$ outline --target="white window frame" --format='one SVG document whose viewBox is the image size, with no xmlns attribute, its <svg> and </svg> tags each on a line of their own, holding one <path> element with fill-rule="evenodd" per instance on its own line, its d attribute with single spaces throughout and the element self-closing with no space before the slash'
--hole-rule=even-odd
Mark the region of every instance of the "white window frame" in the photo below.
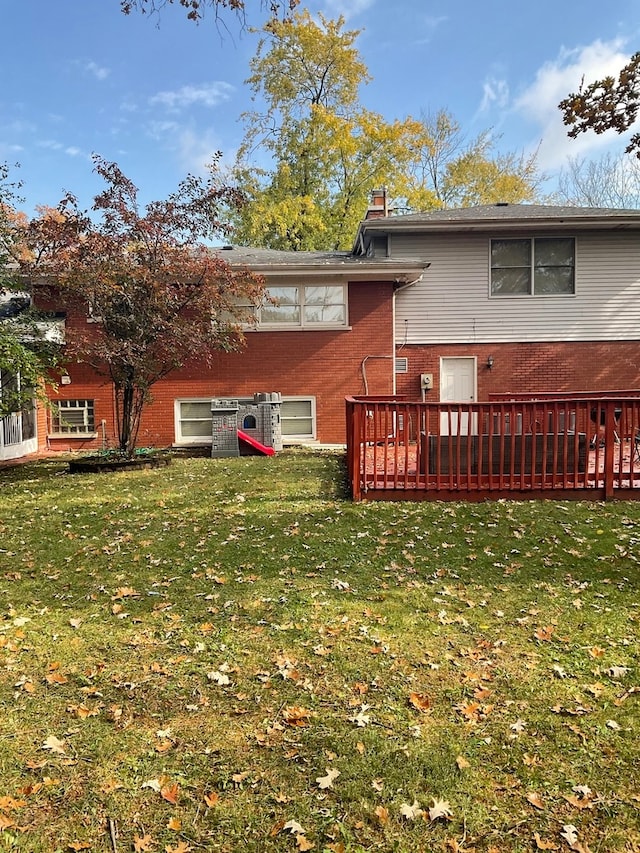
<svg viewBox="0 0 640 853">
<path fill-rule="evenodd" d="M 299 306 L 299 320 L 295 322 L 270 322 L 263 320 L 262 314 L 263 306 L 257 307 L 258 330 L 283 330 L 298 331 L 302 329 L 307 331 L 328 330 L 345 330 L 349 328 L 348 305 L 348 284 L 336 281 L 314 282 L 301 283 L 287 282 L 272 283 L 271 288 L 297 288 L 299 292 L 298 300 L 295 304 Z M 311 307 L 306 305 L 305 296 L 307 288 L 314 288 L 316 287 L 331 287 L 340 288 L 342 292 L 342 300 L 340 304 L 344 306 L 344 322 L 340 323 L 332 322 L 310 322 L 305 319 L 305 307 Z M 266 289 L 267 297 L 269 294 L 269 285 Z"/>
<path fill-rule="evenodd" d="M 310 416 L 312 424 L 312 429 L 311 433 L 303 433 L 285 434 L 283 427 L 282 430 L 282 438 L 283 444 L 294 444 L 307 442 L 316 440 L 317 433 L 316 400 L 315 396 L 282 396 L 282 404 L 289 402 L 310 402 Z M 282 428 L 285 420 L 296 420 L 293 418 L 286 418 L 281 405 L 280 416 L 281 424 Z"/>
<path fill-rule="evenodd" d="M 51 400 L 51 410 L 49 420 L 49 436 L 82 437 L 89 437 L 97 435 L 95 424 L 95 400 L 88 398 L 61 399 Z M 74 426 L 64 427 L 64 411 L 82 412 L 82 416 L 84 429 L 79 429 Z"/>
<path fill-rule="evenodd" d="M 184 446 L 210 444 L 212 441 L 212 417 L 211 408 L 212 396 L 205 398 L 179 398 L 174 400 L 174 427 L 175 445 Z M 209 428 L 209 432 L 207 436 L 183 436 L 181 427 L 183 420 L 193 421 L 198 420 L 206 421 L 208 419 L 203 418 L 199 419 L 193 418 L 182 418 L 181 405 L 184 403 L 208 404 L 209 410 L 209 416 L 208 420 Z"/>
<path fill-rule="evenodd" d="M 554 235 L 544 234 L 533 236 L 514 236 L 494 237 L 489 240 L 489 298 L 496 299 L 517 298 L 521 299 L 562 298 L 574 298 L 576 294 L 577 244 L 576 236 L 570 235 Z M 573 292 L 541 293 L 535 293 L 535 261 L 536 257 L 535 246 L 537 240 L 573 240 Z M 493 277 L 492 250 L 494 242 L 527 241 L 531 247 L 529 268 L 530 276 L 530 288 L 528 293 L 493 293 Z"/>
</svg>

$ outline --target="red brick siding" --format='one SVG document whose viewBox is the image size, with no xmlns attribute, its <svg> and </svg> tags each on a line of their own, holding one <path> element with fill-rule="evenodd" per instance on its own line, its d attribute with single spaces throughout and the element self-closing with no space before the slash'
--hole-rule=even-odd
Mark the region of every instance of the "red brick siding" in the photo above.
<svg viewBox="0 0 640 853">
<path fill-rule="evenodd" d="M 345 443 L 345 396 L 349 394 L 391 394 L 393 389 L 392 283 L 350 283 L 349 288 L 349 331 L 248 332 L 246 336 L 246 347 L 239 353 L 217 353 L 210 369 L 194 364 L 174 373 L 152 387 L 153 402 L 144 413 L 138 443 L 143 446 L 167 446 L 175 441 L 174 402 L 175 398 L 195 398 L 251 396 L 256 392 L 278 391 L 284 396 L 316 396 L 317 439 L 324 443 Z M 67 368 L 72 381 L 70 385 L 59 386 L 57 397 L 67 399 L 94 398 L 96 428 L 104 418 L 109 446 L 115 444 L 116 436 L 112 388 L 110 384 L 85 364 L 69 364 Z M 50 443 L 63 449 L 71 447 L 101 446 L 101 432 L 92 443 L 68 436 Z M 369 358 L 366 364 L 367 390 L 364 385 L 362 363 L 367 356 L 388 356 L 384 358 Z"/>
<path fill-rule="evenodd" d="M 473 345 L 408 345 L 399 350 L 397 354 L 408 358 L 409 373 L 397 375 L 397 393 L 407 395 L 412 399 L 420 399 L 420 373 L 433 373 L 434 389 L 427 393 L 427 399 L 435 402 L 440 399 L 439 377 L 441 357 L 477 356 L 478 401 L 486 401 L 490 393 L 502 392 L 627 390 L 640 388 L 640 341 L 525 343 L 509 343 Z M 493 356 L 494 362 L 491 371 L 487 367 L 487 358 Z"/>
</svg>

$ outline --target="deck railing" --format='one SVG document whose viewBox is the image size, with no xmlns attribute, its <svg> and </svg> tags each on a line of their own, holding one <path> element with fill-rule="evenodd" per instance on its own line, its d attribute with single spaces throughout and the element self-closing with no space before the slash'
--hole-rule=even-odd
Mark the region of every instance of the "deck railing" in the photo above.
<svg viewBox="0 0 640 853">
<path fill-rule="evenodd" d="M 620 497 L 640 499 L 640 390 L 608 396 L 583 393 L 571 395 L 507 395 L 481 403 L 432 403 L 362 397 L 347 397 L 347 466 L 353 499 L 400 499 L 421 500 L 554 497 L 597 499 Z"/>
</svg>

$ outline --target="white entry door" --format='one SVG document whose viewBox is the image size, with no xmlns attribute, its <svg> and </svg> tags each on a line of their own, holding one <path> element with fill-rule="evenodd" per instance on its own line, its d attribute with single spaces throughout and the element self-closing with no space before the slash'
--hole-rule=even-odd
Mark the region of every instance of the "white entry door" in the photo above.
<svg viewBox="0 0 640 853">
<path fill-rule="evenodd" d="M 475 357 L 442 357 L 440 367 L 440 400 L 444 403 L 472 403 L 476 401 L 477 388 L 476 377 L 477 366 Z M 460 426 L 458 430 L 458 413 L 453 411 L 450 415 L 444 411 L 441 415 L 440 428 L 441 434 L 472 434 L 477 434 L 477 414 L 473 414 L 470 422 L 468 413 L 462 413 Z"/>
</svg>

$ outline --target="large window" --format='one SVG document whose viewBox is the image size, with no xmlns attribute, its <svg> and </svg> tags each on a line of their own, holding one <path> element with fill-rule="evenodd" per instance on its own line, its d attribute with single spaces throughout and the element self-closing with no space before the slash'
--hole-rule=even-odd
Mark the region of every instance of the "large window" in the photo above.
<svg viewBox="0 0 640 853">
<path fill-rule="evenodd" d="M 495 239 L 491 241 L 491 296 L 508 296 L 573 295 L 575 291 L 575 238 L 545 238 L 528 239 Z"/>
<path fill-rule="evenodd" d="M 263 304 L 259 310 L 259 326 L 266 327 L 299 328 L 344 327 L 347 323 L 346 289 L 344 285 L 286 285 L 269 287 L 267 292 L 270 299 Z"/>
<path fill-rule="evenodd" d="M 68 400 L 52 401 L 50 413 L 50 433 L 57 434 L 86 434 L 95 432 L 94 401 L 86 399 L 72 399 Z"/>
</svg>

